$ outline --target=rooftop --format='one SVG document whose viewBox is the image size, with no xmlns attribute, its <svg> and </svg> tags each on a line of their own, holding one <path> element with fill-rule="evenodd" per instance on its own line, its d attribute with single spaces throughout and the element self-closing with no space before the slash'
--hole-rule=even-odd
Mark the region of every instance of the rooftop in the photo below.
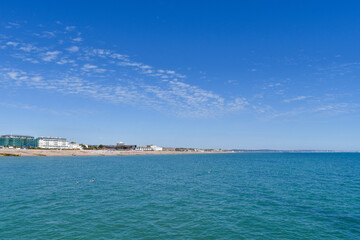
<svg viewBox="0 0 360 240">
<path fill-rule="evenodd" d="M 32 139 L 35 137 L 22 135 L 16 135 L 10 134 L 8 135 L 4 135 L 0 136 L 0 137 L 13 138 L 32 138 Z"/>
<path fill-rule="evenodd" d="M 66 140 L 66 138 L 54 137 L 40 137 L 37 139 L 46 140 Z"/>
</svg>

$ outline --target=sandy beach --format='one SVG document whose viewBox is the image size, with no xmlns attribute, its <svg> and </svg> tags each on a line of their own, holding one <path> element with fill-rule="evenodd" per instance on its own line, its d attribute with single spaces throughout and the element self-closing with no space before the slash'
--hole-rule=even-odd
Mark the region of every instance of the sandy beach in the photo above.
<svg viewBox="0 0 360 240">
<path fill-rule="evenodd" d="M 173 154 L 192 154 L 215 153 L 225 153 L 221 151 L 205 152 L 198 152 L 190 151 L 192 152 L 170 151 L 122 151 L 100 150 L 51 150 L 29 149 L 0 149 L 0 157 L 5 156 L 98 156 L 127 155 L 150 155 Z"/>
</svg>

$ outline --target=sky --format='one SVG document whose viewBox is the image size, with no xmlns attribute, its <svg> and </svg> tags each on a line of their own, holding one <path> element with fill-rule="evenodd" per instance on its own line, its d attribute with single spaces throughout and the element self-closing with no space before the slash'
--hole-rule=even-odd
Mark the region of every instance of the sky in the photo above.
<svg viewBox="0 0 360 240">
<path fill-rule="evenodd" d="M 71 141 L 89 144 L 115 144 L 119 142 L 141 145 L 154 144 L 158 146 L 236 149 L 310 149 L 360 151 L 360 1 L 109 1 L 35 1 L 3 0 L 0 5 L 0 134 L 14 134 L 64 137 Z"/>
</svg>

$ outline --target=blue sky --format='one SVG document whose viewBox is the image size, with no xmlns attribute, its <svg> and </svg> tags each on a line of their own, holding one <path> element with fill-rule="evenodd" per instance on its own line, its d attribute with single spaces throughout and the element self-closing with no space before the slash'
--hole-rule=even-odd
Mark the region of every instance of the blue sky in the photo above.
<svg viewBox="0 0 360 240">
<path fill-rule="evenodd" d="M 58 136 L 82 143 L 97 144 L 114 144 L 119 141 L 139 145 L 154 144 L 164 146 L 242 148 L 360 150 L 360 79 L 360 3 L 356 1 L 131 1 L 24 1 L 1 1 L 0 6 L 0 134 L 12 133 L 39 136 Z"/>
</svg>

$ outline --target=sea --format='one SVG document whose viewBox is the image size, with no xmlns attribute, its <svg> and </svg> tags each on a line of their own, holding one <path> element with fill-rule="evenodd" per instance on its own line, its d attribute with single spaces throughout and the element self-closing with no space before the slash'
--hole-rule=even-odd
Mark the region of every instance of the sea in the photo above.
<svg viewBox="0 0 360 240">
<path fill-rule="evenodd" d="M 356 239 L 360 239 L 360 153 L 230 153 L 228 154 L 190 154 L 176 155 L 65 157 L 0 157 L 0 239 L 179 239 Z"/>
</svg>

